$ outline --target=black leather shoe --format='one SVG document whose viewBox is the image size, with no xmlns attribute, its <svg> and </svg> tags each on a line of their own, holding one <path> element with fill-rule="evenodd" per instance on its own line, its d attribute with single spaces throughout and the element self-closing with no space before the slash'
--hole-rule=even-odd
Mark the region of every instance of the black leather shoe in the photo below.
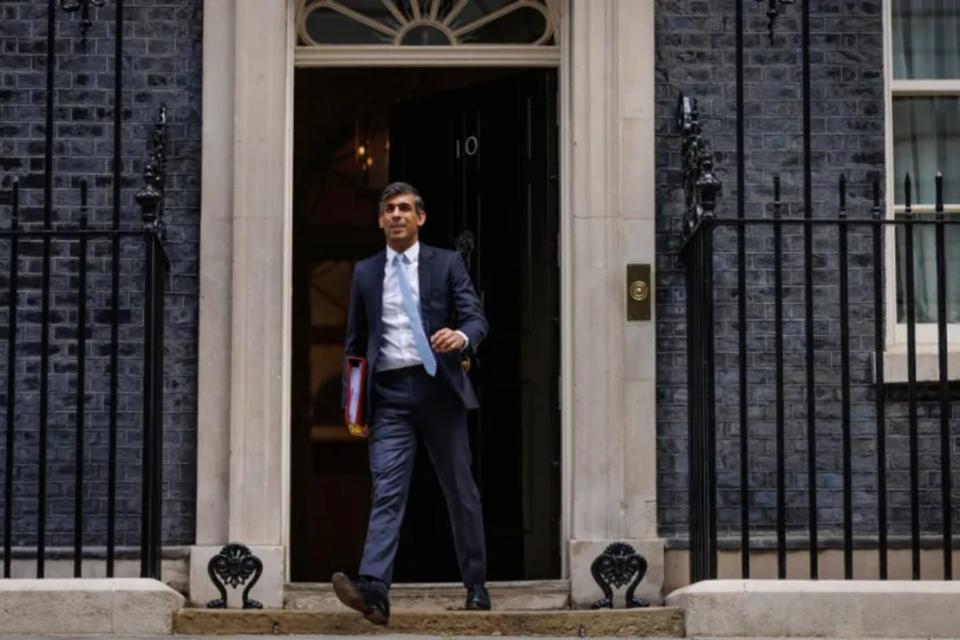
<svg viewBox="0 0 960 640">
<path fill-rule="evenodd" d="M 482 585 L 474 585 L 468 589 L 465 606 L 466 610 L 482 610 L 486 611 L 491 609 L 491 603 L 489 594 L 486 588 Z"/>
<path fill-rule="evenodd" d="M 340 572 L 335 572 L 332 577 L 333 588 L 336 595 L 343 604 L 361 613 L 365 619 L 374 624 L 383 625 L 388 624 L 390 613 L 389 600 L 386 594 L 386 589 L 383 585 L 364 580 L 354 580 Z"/>
</svg>

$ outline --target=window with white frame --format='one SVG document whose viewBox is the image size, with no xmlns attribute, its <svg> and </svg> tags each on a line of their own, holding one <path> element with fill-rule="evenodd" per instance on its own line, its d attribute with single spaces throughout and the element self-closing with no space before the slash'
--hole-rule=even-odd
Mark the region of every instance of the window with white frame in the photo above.
<svg viewBox="0 0 960 640">
<path fill-rule="evenodd" d="M 887 0 L 888 48 L 887 60 L 888 112 L 888 171 L 892 175 L 887 184 L 893 187 L 893 216 L 901 217 L 905 210 L 904 178 L 909 173 L 912 183 L 912 204 L 915 218 L 934 217 L 935 177 L 938 171 L 944 175 L 944 200 L 946 214 L 960 214 L 960 0 Z M 927 341 L 934 336 L 937 316 L 936 261 L 935 230 L 925 225 L 916 229 L 914 244 L 914 278 L 918 340 Z M 945 232 L 947 267 L 947 317 L 950 324 L 960 323 L 960 253 L 960 227 L 947 225 Z M 905 244 L 902 230 L 898 230 L 896 241 L 895 280 L 896 302 L 896 333 L 902 335 L 906 316 Z"/>
</svg>

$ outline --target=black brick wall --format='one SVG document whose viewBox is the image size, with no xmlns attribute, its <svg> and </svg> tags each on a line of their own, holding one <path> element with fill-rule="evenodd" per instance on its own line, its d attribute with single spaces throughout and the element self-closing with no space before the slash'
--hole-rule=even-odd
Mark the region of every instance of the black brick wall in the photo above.
<svg viewBox="0 0 960 640">
<path fill-rule="evenodd" d="M 679 92 L 698 98 L 706 135 L 713 145 L 724 190 L 717 216 L 736 217 L 735 3 L 731 0 L 705 1 L 658 0 L 656 23 L 658 328 L 658 484 L 660 532 L 667 537 L 685 537 L 687 517 L 687 376 L 684 271 L 678 255 L 683 200 L 679 140 L 674 119 Z M 881 0 L 811 3 L 813 217 L 837 216 L 836 180 L 844 172 L 849 182 L 849 217 L 870 217 L 870 181 L 885 171 Z M 767 39 L 766 3 L 745 2 L 746 216 L 771 217 L 772 175 L 782 176 L 784 217 L 802 217 L 802 73 L 799 5 L 782 7 L 773 45 Z M 751 522 L 755 531 L 769 534 L 775 521 L 775 367 L 772 231 L 765 227 L 747 232 L 748 341 Z M 837 230 L 825 227 L 814 233 L 814 252 L 817 427 L 818 519 L 824 536 L 837 535 L 842 519 L 839 288 Z M 852 453 L 855 534 L 876 532 L 876 437 L 872 375 L 873 341 L 873 254 L 867 228 L 850 231 Z M 735 233 L 728 229 L 717 231 L 715 311 L 719 504 L 721 536 L 739 532 L 739 399 Z M 806 393 L 802 233 L 784 233 L 784 273 L 787 521 L 790 531 L 803 534 L 807 521 Z M 909 532 L 906 403 L 901 399 L 887 402 L 887 422 L 891 533 Z M 921 518 L 923 530 L 934 533 L 939 525 L 939 419 L 936 405 L 925 401 L 920 408 Z"/>
<path fill-rule="evenodd" d="M 199 242 L 202 0 L 126 0 L 123 73 L 123 176 L 121 225 L 139 228 L 141 215 L 133 197 L 143 183 L 142 175 L 157 109 L 162 103 L 168 107 L 167 246 L 172 265 L 165 314 L 163 544 L 190 544 L 194 534 L 196 455 L 196 363 Z M 81 42 L 79 15 L 57 11 L 53 223 L 76 224 L 80 217 L 79 181 L 88 180 L 90 226 L 108 225 L 112 215 L 112 182 L 115 1 L 91 12 L 92 23 L 85 45 Z M 46 82 L 47 1 L 41 0 L 1 0 L 0 5 L 0 229 L 10 225 L 10 186 L 18 178 L 21 186 L 21 221 L 30 227 L 42 223 Z M 75 291 L 78 244 L 53 243 L 52 275 L 47 513 L 48 545 L 71 544 L 73 531 L 77 295 Z M 40 244 L 25 242 L 20 244 L 16 436 L 15 455 L 14 544 L 35 545 L 39 368 Z M 142 347 L 142 244 L 125 240 L 121 256 L 119 423 L 118 544 L 137 544 L 139 534 L 140 426 Z M 104 544 L 109 350 L 110 243 L 96 240 L 89 245 L 89 311 L 85 474 L 86 544 Z M 9 241 L 0 241 L 0 407 L 5 407 L 9 284 Z M 0 428 L 6 429 L 6 412 L 0 410 Z M 0 468 L 4 459 L 4 439 L 0 437 Z"/>
<path fill-rule="evenodd" d="M 201 0 L 127 0 L 124 73 L 124 222 L 135 226 L 139 214 L 132 197 L 140 185 L 150 126 L 159 103 L 169 107 L 168 245 L 173 267 L 166 314 L 165 393 L 164 543 L 181 544 L 192 541 L 195 509 L 196 349 L 200 142 Z M 683 270 L 677 254 L 682 203 L 679 142 L 673 126 L 678 92 L 697 96 L 725 190 L 718 213 L 723 217 L 736 215 L 734 1 L 657 0 L 658 483 L 660 532 L 670 538 L 686 533 L 686 372 Z M 884 171 L 881 1 L 812 3 L 812 26 L 814 216 L 835 214 L 834 182 L 841 171 L 850 181 L 850 216 L 868 216 L 869 179 Z M 110 220 L 112 129 L 113 7 L 96 8 L 85 50 L 80 43 L 78 15 L 58 15 L 55 219 L 77 221 L 80 178 L 90 179 L 91 225 Z M 784 7 L 773 46 L 766 39 L 765 3 L 746 2 L 747 216 L 769 216 L 772 173 L 782 175 L 786 216 L 802 216 L 799 6 Z M 0 228 L 9 224 L 9 188 L 13 178 L 21 179 L 25 221 L 36 223 L 42 215 L 46 1 L 2 0 L 0 14 Z M 772 525 L 774 498 L 772 245 L 768 230 L 749 234 L 750 407 L 752 518 L 759 530 Z M 54 247 L 54 321 L 52 354 L 48 524 L 51 544 L 69 544 L 72 534 L 72 423 L 75 298 L 68 293 L 77 249 Z M 840 521 L 839 356 L 835 235 L 826 230 L 817 234 L 818 459 L 821 526 L 835 529 Z M 875 522 L 875 447 L 870 369 L 872 354 L 872 254 L 861 231 L 850 237 L 853 352 L 854 458 L 857 531 L 870 532 Z M 721 528 L 733 534 L 738 518 L 736 311 L 733 233 L 719 231 L 717 266 L 718 438 Z M 795 531 L 806 525 L 806 444 L 804 404 L 802 238 L 787 234 L 785 255 L 788 425 L 788 520 Z M 88 461 L 89 542 L 102 542 L 102 480 L 105 476 L 105 351 L 109 261 L 107 247 L 92 244 L 90 307 L 97 322 L 90 334 Z M 121 507 L 133 515 L 119 523 L 124 543 L 136 542 L 138 503 L 139 322 L 138 280 L 130 276 L 124 287 L 121 447 Z M 21 311 L 18 404 L 31 408 L 18 414 L 15 519 L 17 544 L 34 543 L 36 457 L 37 315 Z M 893 532 L 906 531 L 906 403 L 894 400 L 887 406 Z M 39 247 L 23 245 L 21 307 L 38 304 Z M 936 407 L 921 406 L 921 458 L 927 470 L 938 462 Z M 9 244 L 0 241 L 0 364 L 5 363 L 6 311 Z M 938 522 L 938 475 L 923 473 L 923 520 L 931 531 Z M 139 250 L 132 245 L 124 250 L 124 273 L 137 273 Z"/>
</svg>

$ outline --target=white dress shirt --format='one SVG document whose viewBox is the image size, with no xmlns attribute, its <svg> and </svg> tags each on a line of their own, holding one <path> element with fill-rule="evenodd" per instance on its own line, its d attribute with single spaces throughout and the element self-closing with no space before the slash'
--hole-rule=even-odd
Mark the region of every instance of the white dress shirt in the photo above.
<svg viewBox="0 0 960 640">
<path fill-rule="evenodd" d="M 411 323 L 405 310 L 397 273 L 397 267 L 394 262 L 397 252 L 388 246 L 386 250 L 386 260 L 384 271 L 381 324 L 382 328 L 382 338 L 377 366 L 377 371 L 384 371 L 423 364 L 418 354 Z M 403 253 L 409 262 L 400 259 L 416 306 L 420 309 L 418 272 L 420 244 L 417 242 Z"/>
<path fill-rule="evenodd" d="M 405 309 L 397 272 L 398 266 L 393 262 L 398 253 L 387 245 L 384 272 L 382 302 L 381 333 L 382 337 L 376 371 L 382 371 L 420 365 L 422 361 L 417 351 L 412 326 Z M 401 259 L 401 264 L 410 287 L 415 306 L 421 310 L 418 269 L 419 265 L 420 243 L 416 242 L 402 254 L 407 260 Z M 457 331 L 464 339 L 464 349 L 469 339 L 463 332 Z M 426 335 L 428 343 L 431 336 Z"/>
</svg>

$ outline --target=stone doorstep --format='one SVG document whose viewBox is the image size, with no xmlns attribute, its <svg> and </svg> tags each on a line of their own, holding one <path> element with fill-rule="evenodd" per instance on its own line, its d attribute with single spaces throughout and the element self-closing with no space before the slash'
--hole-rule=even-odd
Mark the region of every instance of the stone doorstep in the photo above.
<svg viewBox="0 0 960 640">
<path fill-rule="evenodd" d="M 184 606 L 184 597 L 158 580 L 135 578 L 113 578 L 49 579 L 12 579 L 0 580 L 0 634 L 42 634 L 47 635 L 70 634 L 169 634 L 172 630 L 172 613 Z"/>
<path fill-rule="evenodd" d="M 754 580 L 707 580 L 676 590 L 667 597 L 667 604 L 684 608 L 687 634 L 691 637 L 736 638 L 805 637 L 868 638 L 960 638 L 960 582 L 951 581 L 805 580 Z"/>
<path fill-rule="evenodd" d="M 569 608 L 570 583 L 566 580 L 518 581 L 492 582 L 487 584 L 493 602 L 497 610 L 524 611 L 564 610 Z M 461 585 L 453 583 L 407 583 L 393 585 L 390 594 L 392 612 L 409 611 L 431 611 L 459 610 L 463 608 L 466 591 Z M 337 599 L 329 583 L 293 583 L 284 586 L 284 609 L 335 612 L 349 611 Z"/>
<path fill-rule="evenodd" d="M 295 634 L 337 635 L 393 634 L 448 635 L 472 636 L 477 635 L 578 637 L 616 636 L 623 637 L 683 637 L 683 611 L 677 608 L 654 608 L 623 610 L 582 610 L 525 612 L 509 611 L 473 612 L 461 611 L 415 612 L 409 611 L 392 613 L 389 626 L 377 626 L 367 622 L 354 612 L 329 612 L 274 610 L 251 611 L 230 610 L 182 609 L 174 614 L 174 633 L 188 635 Z"/>
</svg>

